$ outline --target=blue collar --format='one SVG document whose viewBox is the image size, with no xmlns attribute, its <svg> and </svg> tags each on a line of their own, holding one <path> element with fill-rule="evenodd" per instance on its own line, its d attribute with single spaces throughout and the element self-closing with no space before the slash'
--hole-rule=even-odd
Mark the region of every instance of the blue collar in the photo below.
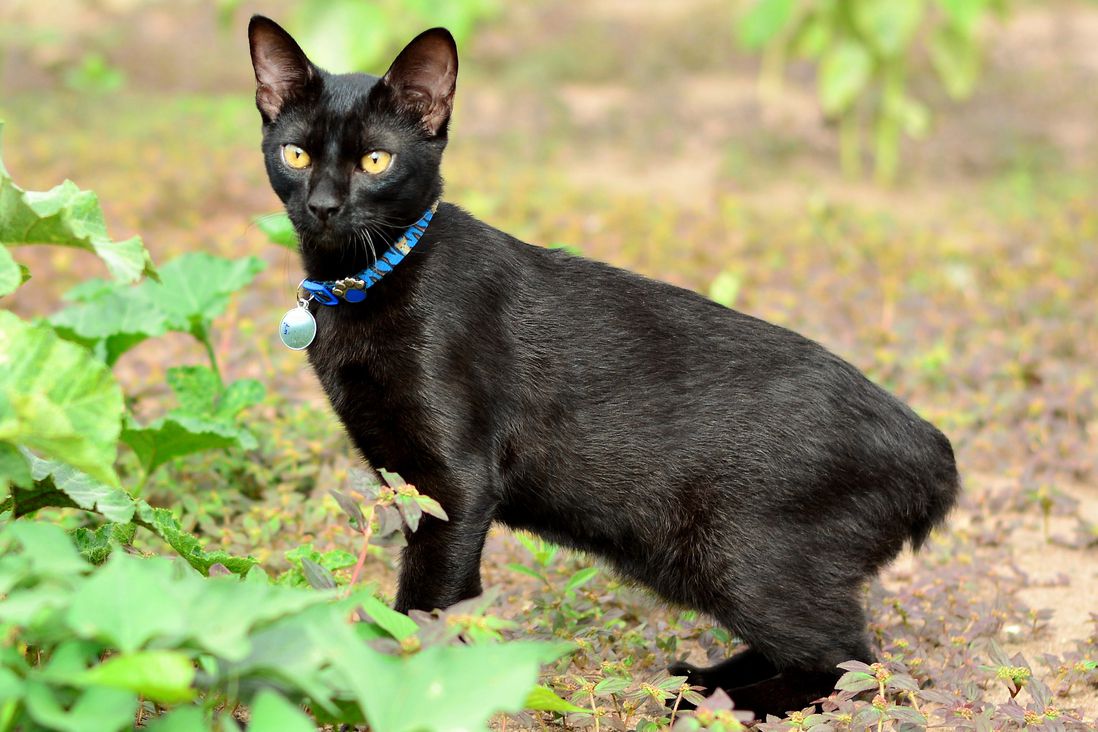
<svg viewBox="0 0 1098 732">
<path fill-rule="evenodd" d="M 350 303 L 357 303 L 366 299 L 366 290 L 378 282 L 411 252 L 426 230 L 438 206 L 437 200 L 423 215 L 418 221 L 408 228 L 398 240 L 371 266 L 350 277 L 334 281 L 303 280 L 298 289 L 298 297 L 300 301 L 312 300 L 326 306 L 336 306 L 342 301 Z"/>
</svg>

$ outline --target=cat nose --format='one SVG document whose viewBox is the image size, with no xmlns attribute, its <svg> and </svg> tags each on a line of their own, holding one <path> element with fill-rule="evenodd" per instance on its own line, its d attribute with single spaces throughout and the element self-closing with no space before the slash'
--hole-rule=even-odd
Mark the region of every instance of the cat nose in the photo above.
<svg viewBox="0 0 1098 732">
<path fill-rule="evenodd" d="M 341 202 L 333 198 L 323 197 L 322 198 L 310 199 L 308 203 L 308 207 L 312 214 L 321 222 L 325 222 L 341 209 Z"/>
</svg>

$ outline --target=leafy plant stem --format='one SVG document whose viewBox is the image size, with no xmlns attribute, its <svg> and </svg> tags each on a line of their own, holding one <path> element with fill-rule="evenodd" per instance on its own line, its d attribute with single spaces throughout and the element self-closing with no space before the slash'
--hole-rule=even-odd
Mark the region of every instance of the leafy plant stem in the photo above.
<svg viewBox="0 0 1098 732">
<path fill-rule="evenodd" d="M 670 725 L 674 725 L 679 707 L 683 697 L 683 689 L 680 685 L 680 687 L 670 714 Z"/>
<path fill-rule="evenodd" d="M 143 470 L 140 478 L 138 482 L 130 492 L 131 497 L 135 498 L 139 498 L 147 484 L 151 475 L 152 470 Z"/>
<path fill-rule="evenodd" d="M 199 339 L 202 343 L 206 351 L 211 367 L 217 379 L 219 391 L 224 390 L 224 382 L 212 342 L 207 331 L 203 327 L 202 335 Z"/>
<path fill-rule="evenodd" d="M 361 530 L 362 536 L 362 547 L 360 551 L 344 596 L 349 595 L 359 576 L 364 566 L 370 544 L 371 530 L 373 515 L 373 505 L 369 505 L 364 513 L 364 519 L 363 526 Z"/>
</svg>

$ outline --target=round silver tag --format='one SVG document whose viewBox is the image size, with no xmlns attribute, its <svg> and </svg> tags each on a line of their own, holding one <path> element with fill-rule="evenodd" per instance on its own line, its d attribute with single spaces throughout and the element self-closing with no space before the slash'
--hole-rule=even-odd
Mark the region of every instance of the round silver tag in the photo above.
<svg viewBox="0 0 1098 732">
<path fill-rule="evenodd" d="M 293 350 L 302 350 L 308 347 L 314 340 L 317 330 L 315 318 L 306 307 L 299 306 L 289 310 L 283 318 L 279 327 L 279 337 L 286 346 Z"/>
</svg>

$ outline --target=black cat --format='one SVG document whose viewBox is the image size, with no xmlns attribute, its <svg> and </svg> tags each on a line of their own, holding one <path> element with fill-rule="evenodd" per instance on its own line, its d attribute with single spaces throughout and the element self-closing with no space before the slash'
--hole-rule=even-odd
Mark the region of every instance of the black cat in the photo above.
<svg viewBox="0 0 1098 732">
<path fill-rule="evenodd" d="M 829 693 L 845 659 L 871 660 L 859 590 L 908 541 L 918 547 L 955 502 L 959 481 L 949 440 L 846 362 L 804 337 L 716 304 L 692 292 L 555 250 L 526 245 L 445 202 L 425 217 L 441 196 L 440 160 L 446 143 L 458 65 L 454 41 L 446 29 L 429 29 L 407 45 L 383 77 L 328 74 L 311 63 L 289 34 L 269 19 L 256 16 L 248 26 L 267 172 L 299 235 L 307 283 L 303 292 L 318 328 L 307 355 L 345 429 L 369 463 L 393 469 L 444 505 L 449 522 L 426 518 L 404 551 L 396 607 L 400 610 L 441 608 L 481 593 L 479 566 L 485 536 L 493 520 L 603 558 L 621 574 L 672 602 L 710 614 L 749 645 L 716 668 L 672 667 L 701 685 L 726 689 L 740 708 L 781 714 Z"/>
</svg>

